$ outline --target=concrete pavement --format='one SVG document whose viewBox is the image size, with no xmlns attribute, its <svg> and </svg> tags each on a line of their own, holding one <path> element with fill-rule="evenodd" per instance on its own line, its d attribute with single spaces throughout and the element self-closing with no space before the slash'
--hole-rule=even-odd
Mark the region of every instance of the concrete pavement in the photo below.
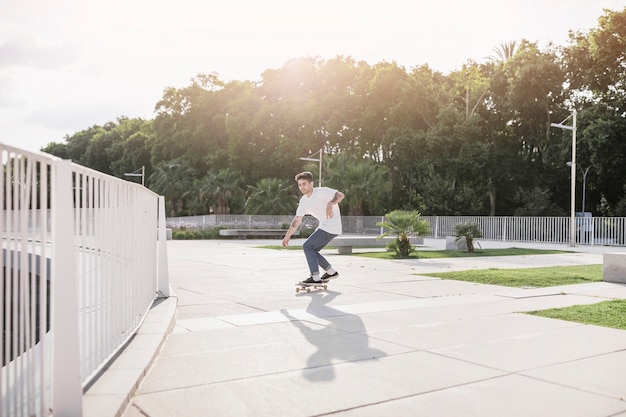
<svg viewBox="0 0 626 417">
<path fill-rule="evenodd" d="M 555 245 L 542 247 L 574 251 L 566 254 L 528 256 L 386 261 L 336 254 L 335 250 L 324 250 L 333 266 L 340 272 L 340 278 L 331 282 L 327 291 L 296 294 L 294 283 L 306 277 L 306 263 L 301 251 L 281 251 L 257 248 L 262 244 L 278 244 L 278 241 L 168 241 L 168 253 L 172 298 L 160 301 L 148 316 L 139 333 L 116 362 L 85 395 L 84 415 L 97 417 L 256 416 L 312 416 L 332 414 L 342 416 L 418 415 L 429 416 L 626 416 L 626 331 L 531 316 L 521 312 L 626 298 L 626 286 L 604 282 L 538 289 L 521 289 L 437 279 L 427 275 L 432 272 L 467 269 L 533 267 L 555 265 L 601 264 L 604 251 L 625 251 L 621 248 Z M 479 241 L 483 248 L 538 245 Z M 444 248 L 445 240 L 426 239 L 423 250 Z"/>
</svg>

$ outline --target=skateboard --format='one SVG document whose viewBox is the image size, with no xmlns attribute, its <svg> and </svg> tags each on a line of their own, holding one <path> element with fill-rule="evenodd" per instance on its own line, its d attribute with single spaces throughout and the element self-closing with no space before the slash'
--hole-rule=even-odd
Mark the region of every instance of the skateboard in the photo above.
<svg viewBox="0 0 626 417">
<path fill-rule="evenodd" d="M 299 282 L 295 284 L 296 286 L 296 293 L 298 293 L 301 291 L 311 292 L 311 289 L 318 290 L 322 289 L 326 291 L 328 284 L 324 282 L 324 283 L 320 282 L 319 284 L 305 284 L 301 282 Z"/>
</svg>

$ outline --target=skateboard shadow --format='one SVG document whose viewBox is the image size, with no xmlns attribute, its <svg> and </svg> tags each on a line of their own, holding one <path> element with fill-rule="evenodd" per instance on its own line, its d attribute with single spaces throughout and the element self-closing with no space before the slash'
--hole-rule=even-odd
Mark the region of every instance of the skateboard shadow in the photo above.
<svg viewBox="0 0 626 417">
<path fill-rule="evenodd" d="M 335 378 L 335 365 L 341 363 L 356 362 L 376 359 L 387 354 L 382 351 L 369 346 L 370 339 L 362 320 L 358 315 L 346 313 L 327 304 L 342 293 L 330 291 L 305 293 L 312 299 L 305 312 L 323 321 L 310 321 L 293 317 L 286 309 L 280 312 L 287 317 L 294 326 L 298 328 L 309 343 L 318 349 L 308 358 L 306 367 L 303 371 L 303 376 L 310 381 L 317 382 L 329 381 Z"/>
</svg>

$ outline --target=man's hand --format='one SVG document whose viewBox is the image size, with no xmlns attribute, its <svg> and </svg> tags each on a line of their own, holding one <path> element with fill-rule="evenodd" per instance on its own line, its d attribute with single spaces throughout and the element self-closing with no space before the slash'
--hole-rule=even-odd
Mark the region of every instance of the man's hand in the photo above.
<svg viewBox="0 0 626 417">
<path fill-rule="evenodd" d="M 299 228 L 301 223 L 302 223 L 302 216 L 297 216 L 293 218 L 291 225 L 282 241 L 282 245 L 283 247 L 287 247 L 291 237 L 295 231 Z"/>
</svg>

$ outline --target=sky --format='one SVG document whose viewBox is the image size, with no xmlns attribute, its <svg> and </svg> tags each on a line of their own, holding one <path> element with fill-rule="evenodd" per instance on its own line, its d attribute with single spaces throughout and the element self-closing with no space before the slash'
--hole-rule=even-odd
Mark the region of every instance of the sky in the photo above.
<svg viewBox="0 0 626 417">
<path fill-rule="evenodd" d="M 469 60 L 484 62 L 502 43 L 524 39 L 538 43 L 542 49 L 549 44 L 566 45 L 569 30 L 586 32 L 597 27 L 604 8 L 621 12 L 626 6 L 626 0 L 348 0 L 318 0 L 314 2 L 279 0 L 5 0 L 0 3 L 0 142 L 34 152 L 53 142 L 64 143 L 65 138 L 93 126 L 116 121 L 120 117 L 153 119 L 155 106 L 167 87 L 186 87 L 196 75 L 216 72 L 222 81 L 241 80 L 260 81 L 264 70 L 278 68 L 291 59 L 305 57 L 333 58 L 341 55 L 374 64 L 381 62 L 396 62 L 408 71 L 424 63 L 444 74 L 459 68 Z"/>
</svg>

